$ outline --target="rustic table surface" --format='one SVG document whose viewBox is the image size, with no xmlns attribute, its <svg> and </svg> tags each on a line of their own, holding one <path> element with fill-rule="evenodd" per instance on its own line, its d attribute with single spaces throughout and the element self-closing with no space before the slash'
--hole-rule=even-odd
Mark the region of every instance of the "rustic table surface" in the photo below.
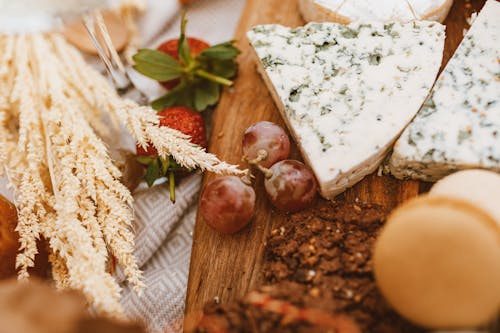
<svg viewBox="0 0 500 333">
<path fill-rule="evenodd" d="M 284 219 L 285 215 L 274 210 L 266 199 L 262 178 L 258 176 L 255 186 L 257 197 L 255 218 L 249 226 L 235 235 L 227 236 L 221 235 L 212 230 L 199 218 L 195 227 L 186 302 L 186 312 L 185 327 L 188 331 L 196 317 L 200 315 L 203 305 L 217 296 L 223 303 L 242 296 L 260 284 L 262 259 L 265 241 L 273 226 Z M 268 91 L 256 70 L 245 34 L 248 29 L 256 24 L 277 23 L 289 26 L 298 26 L 304 23 L 299 13 L 296 0 L 247 0 L 246 4 L 235 35 L 242 53 L 239 57 L 239 72 L 234 87 L 225 91 L 213 116 L 213 127 L 209 150 L 228 162 L 239 164 L 241 159 L 241 138 L 246 128 L 257 121 L 268 120 L 285 126 Z M 428 189 L 428 185 L 413 181 L 399 181 L 389 176 L 370 175 L 343 195 L 348 202 L 356 200 L 380 204 L 390 209 L 402 202 Z M 468 27 L 466 19 L 475 11 L 480 10 L 485 0 L 456 0 L 446 21 L 447 33 L 443 64 L 447 63 L 462 39 L 464 29 Z M 292 158 L 301 158 L 295 145 L 292 149 Z M 207 173 L 204 182 L 213 179 L 214 175 Z"/>
</svg>

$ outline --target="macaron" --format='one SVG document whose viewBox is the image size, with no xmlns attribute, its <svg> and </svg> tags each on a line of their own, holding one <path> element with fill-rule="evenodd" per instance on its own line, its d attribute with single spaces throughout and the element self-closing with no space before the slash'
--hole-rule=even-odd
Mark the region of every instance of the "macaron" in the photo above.
<svg viewBox="0 0 500 333">
<path fill-rule="evenodd" d="M 103 12 L 102 15 L 112 42 L 117 51 L 123 50 L 130 38 L 129 33 L 125 25 L 124 21 L 119 14 L 114 11 L 109 10 Z M 97 51 L 91 39 L 82 22 L 83 21 L 77 21 L 70 24 L 65 27 L 62 32 L 67 41 L 74 45 L 83 52 L 94 55 L 96 55 Z M 98 30 L 96 27 L 96 33 Z M 98 35 L 99 39 L 100 35 Z"/>
<path fill-rule="evenodd" d="M 434 195 L 425 195 L 409 201 L 398 208 L 391 214 L 375 245 L 374 252 L 374 272 L 378 287 L 390 305 L 400 314 L 415 324 L 434 329 L 465 329 L 477 327 L 488 322 L 498 314 L 500 309 L 500 228 L 492 216 L 468 201 L 457 198 Z"/>
<path fill-rule="evenodd" d="M 471 169 L 454 173 L 438 181 L 431 189 L 429 194 L 434 195 L 456 197 L 467 201 L 483 209 L 495 219 L 500 226 L 500 174 L 491 171 L 476 169 Z"/>
</svg>

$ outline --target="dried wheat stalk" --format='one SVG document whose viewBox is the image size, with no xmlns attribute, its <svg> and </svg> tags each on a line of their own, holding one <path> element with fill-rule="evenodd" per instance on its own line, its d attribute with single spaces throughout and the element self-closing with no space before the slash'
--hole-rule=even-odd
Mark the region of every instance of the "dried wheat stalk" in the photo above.
<svg viewBox="0 0 500 333">
<path fill-rule="evenodd" d="M 37 253 L 37 241 L 41 236 L 48 240 L 54 279 L 57 287 L 81 290 L 99 313 L 120 317 L 124 313 L 120 303 L 120 286 L 106 269 L 109 255 L 113 255 L 122 267 L 130 284 L 139 292 L 144 288 L 142 277 L 133 253 L 134 246 L 132 196 L 120 181 L 121 173 L 110 158 L 105 145 L 96 133 L 107 132 L 101 119 L 110 117 L 123 124 L 141 146 L 153 144 L 161 156 L 171 155 L 181 166 L 230 174 L 245 174 L 236 167 L 220 161 L 217 157 L 190 143 L 186 136 L 175 130 L 158 126 L 159 120 L 154 110 L 120 98 L 103 77 L 86 63 L 78 52 L 57 34 L 35 35 L 0 36 L 0 150 L 0 170 L 6 171 L 15 194 L 19 217 L 17 229 L 21 245 L 17 261 L 20 279 L 25 279 Z"/>
</svg>

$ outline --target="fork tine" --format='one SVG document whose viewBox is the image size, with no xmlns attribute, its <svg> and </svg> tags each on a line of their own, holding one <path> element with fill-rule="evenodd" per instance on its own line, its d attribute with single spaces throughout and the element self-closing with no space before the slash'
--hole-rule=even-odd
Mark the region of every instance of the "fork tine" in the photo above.
<svg viewBox="0 0 500 333">
<path fill-rule="evenodd" d="M 100 10 L 94 10 L 94 18 L 101 35 L 103 38 L 107 53 L 109 55 L 112 62 L 121 72 L 126 73 L 125 68 L 111 38 L 103 17 Z"/>
<path fill-rule="evenodd" d="M 88 11 L 83 16 L 83 23 L 98 53 L 114 83 L 115 87 L 120 90 L 126 89 L 131 86 L 131 82 L 129 79 L 116 51 L 107 43 L 101 44 L 101 42 L 98 38 L 95 29 L 96 17 Z M 99 24 L 99 19 L 97 19 L 98 26 L 104 39 L 109 38 L 107 30 L 102 30 L 105 25 L 103 19 L 101 24 Z M 113 60 L 113 52 L 115 56 Z"/>
<path fill-rule="evenodd" d="M 96 49 L 99 56 L 103 62 L 108 72 L 119 95 L 125 98 L 129 98 L 137 102 L 142 105 L 147 104 L 149 99 L 142 91 L 138 90 L 130 79 L 120 58 L 112 42 L 104 20 L 100 11 L 97 10 L 92 13 L 88 10 L 82 17 L 84 25 Z M 96 31 L 96 22 L 98 30 L 103 39 L 103 44 L 97 36 Z"/>
</svg>

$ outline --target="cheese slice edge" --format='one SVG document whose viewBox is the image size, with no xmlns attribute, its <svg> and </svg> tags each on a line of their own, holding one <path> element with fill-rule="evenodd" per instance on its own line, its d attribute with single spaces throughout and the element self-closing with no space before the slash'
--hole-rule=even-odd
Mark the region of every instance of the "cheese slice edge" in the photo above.
<svg viewBox="0 0 500 333">
<path fill-rule="evenodd" d="M 475 168 L 482 168 L 500 172 L 500 2 L 488 0 L 482 10 L 437 81 L 430 97 L 397 142 L 389 162 L 389 168 L 392 174 L 398 178 L 413 178 L 428 181 L 434 181 L 457 170 Z"/>
<path fill-rule="evenodd" d="M 439 22 L 443 22 L 448 14 L 454 0 L 386 0 L 382 1 L 364 0 L 299 0 L 299 8 L 304 18 L 307 22 L 321 22 L 330 21 L 344 24 L 348 24 L 355 21 L 380 20 L 385 22 L 392 21 L 398 21 L 407 22 L 413 20 L 434 20 Z"/>
<path fill-rule="evenodd" d="M 357 182 L 377 168 L 396 139 L 421 106 L 431 88 L 441 63 L 444 40 L 444 27 L 437 22 L 418 22 L 405 24 L 373 22 L 352 24 L 348 26 L 332 23 L 313 23 L 293 30 L 277 25 L 256 26 L 247 34 L 256 54 L 258 68 L 292 134 L 301 150 L 304 158 L 314 171 L 323 197 L 332 198 Z"/>
</svg>

